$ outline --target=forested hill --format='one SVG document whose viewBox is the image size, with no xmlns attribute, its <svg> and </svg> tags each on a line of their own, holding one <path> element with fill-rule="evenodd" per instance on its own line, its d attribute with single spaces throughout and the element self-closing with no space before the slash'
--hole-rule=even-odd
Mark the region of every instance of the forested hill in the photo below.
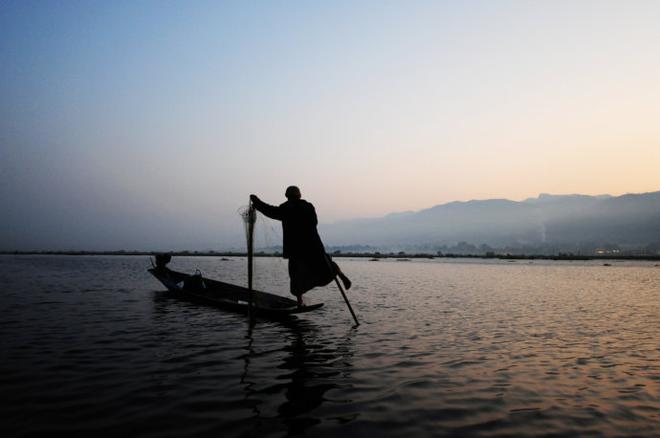
<svg viewBox="0 0 660 438">
<path fill-rule="evenodd" d="M 622 196 L 550 195 L 545 194 L 519 202 L 504 199 L 476 200 L 465 202 L 452 202 L 416 212 L 398 213 L 379 218 L 353 220 L 321 225 L 321 230 L 326 246 L 354 245 L 368 245 L 375 248 L 411 248 L 430 249 L 464 242 L 498 248 L 528 246 L 561 248 L 572 248 L 578 245 L 621 245 L 629 247 L 647 247 L 660 244 L 660 192 L 639 194 L 627 194 Z"/>
</svg>

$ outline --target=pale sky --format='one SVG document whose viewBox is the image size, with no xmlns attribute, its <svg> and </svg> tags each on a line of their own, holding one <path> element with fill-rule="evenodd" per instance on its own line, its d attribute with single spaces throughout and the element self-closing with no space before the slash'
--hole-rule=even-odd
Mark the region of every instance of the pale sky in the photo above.
<svg viewBox="0 0 660 438">
<path fill-rule="evenodd" d="M 286 185 L 300 185 L 304 197 L 314 203 L 322 222 L 422 209 L 450 201 L 493 198 L 523 199 L 542 193 L 619 194 L 660 191 L 660 1 L 455 1 L 208 2 L 200 1 L 4 1 L 0 3 L 0 199 L 2 206 L 0 249 L 223 249 L 245 241 L 237 211 L 254 192 L 270 203 L 281 203 Z"/>
</svg>

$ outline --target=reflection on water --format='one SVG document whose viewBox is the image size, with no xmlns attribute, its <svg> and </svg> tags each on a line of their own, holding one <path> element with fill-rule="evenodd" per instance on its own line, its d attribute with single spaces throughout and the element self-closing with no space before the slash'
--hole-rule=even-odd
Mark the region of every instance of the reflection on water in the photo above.
<svg viewBox="0 0 660 438">
<path fill-rule="evenodd" d="M 356 281 L 348 295 L 363 325 L 355 329 L 338 291 L 330 286 L 309 294 L 311 302 L 325 302 L 324 308 L 285 323 L 262 321 L 250 328 L 245 317 L 174 298 L 145 272 L 149 260 L 136 257 L 4 257 L 0 257 L 0 311 L 0 392 L 0 436 L 30 436 L 56 433 L 143 436 L 387 436 L 628 436 L 655 437 L 660 427 L 660 269 L 650 264 L 613 262 L 609 268 L 587 262 L 546 262 L 520 263 L 449 260 L 374 263 L 360 260 L 342 260 L 342 268 Z M 198 267 L 207 276 L 245 285 L 244 261 L 189 257 L 175 260 L 172 267 L 191 272 Z M 287 295 L 287 268 L 277 259 L 257 260 L 256 288 Z"/>
<path fill-rule="evenodd" d="M 255 400 L 252 421 L 253 427 L 250 433 L 256 436 L 272 434 L 284 426 L 290 435 L 300 433 L 322 421 L 314 417 L 313 411 L 327 400 L 324 395 L 331 389 L 340 387 L 340 382 L 350 378 L 350 359 L 353 354 L 350 349 L 350 328 L 344 337 L 331 345 L 319 343 L 319 328 L 309 321 L 293 320 L 281 323 L 288 333 L 284 333 L 288 342 L 281 350 L 284 354 L 281 364 L 277 365 L 274 379 L 276 383 L 260 388 L 250 373 L 250 361 L 258 361 L 260 352 L 254 349 L 254 328 L 248 328 L 246 354 L 242 356 L 245 363 L 244 373 L 241 377 L 241 384 L 245 385 L 246 400 Z M 283 392 L 284 398 L 277 408 L 275 417 L 262 413 L 259 408 L 262 403 L 259 398 L 262 394 L 271 395 Z"/>
<path fill-rule="evenodd" d="M 224 314 L 232 321 L 232 325 L 242 336 L 236 336 L 239 353 L 231 359 L 235 365 L 242 364 L 242 370 L 235 383 L 223 382 L 224 387 L 238 384 L 243 392 L 240 402 L 235 404 L 245 409 L 235 409 L 234 425 L 236 434 L 254 436 L 276 436 L 283 434 L 299 434 L 325 420 L 316 416 L 314 411 L 324 403 L 349 403 L 350 399 L 329 399 L 326 395 L 329 390 L 350 387 L 352 354 L 351 341 L 357 330 L 348 324 L 332 330 L 317 325 L 313 320 L 296 318 L 275 322 L 259 320 L 251 326 L 242 315 Z M 178 299 L 175 294 L 163 291 L 153 293 L 153 320 L 157 326 L 172 325 L 172 317 L 187 321 L 193 314 L 198 321 L 200 312 L 206 313 L 210 309 L 204 305 Z M 333 421 L 348 422 L 358 417 L 358 413 L 338 416 Z"/>
</svg>

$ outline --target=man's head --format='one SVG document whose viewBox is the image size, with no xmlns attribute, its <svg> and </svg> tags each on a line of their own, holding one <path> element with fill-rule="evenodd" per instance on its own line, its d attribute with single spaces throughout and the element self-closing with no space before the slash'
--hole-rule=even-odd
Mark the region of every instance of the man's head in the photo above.
<svg viewBox="0 0 660 438">
<path fill-rule="evenodd" d="M 301 194 L 300 189 L 296 186 L 289 186 L 286 190 L 285 194 L 286 198 L 290 200 L 295 199 L 299 199 L 301 198 Z"/>
</svg>

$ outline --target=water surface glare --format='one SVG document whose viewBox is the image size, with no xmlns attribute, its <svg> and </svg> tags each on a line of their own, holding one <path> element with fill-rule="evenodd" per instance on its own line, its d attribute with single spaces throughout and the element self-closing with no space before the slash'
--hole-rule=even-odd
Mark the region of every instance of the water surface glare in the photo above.
<svg viewBox="0 0 660 438">
<path fill-rule="evenodd" d="M 398 261 L 336 260 L 355 283 L 348 295 L 363 325 L 355 329 L 338 291 L 330 286 L 307 294 L 309 302 L 324 302 L 326 307 L 286 323 L 259 321 L 251 331 L 244 317 L 175 298 L 145 271 L 149 264 L 147 257 L 59 256 L 0 256 L 0 355 L 1 436 L 35 436 L 55 433 L 140 436 L 245 436 L 274 437 L 301 434 L 317 437 L 338 436 L 625 436 L 658 437 L 660 427 L 660 267 L 644 262 L 612 262 L 612 267 L 593 262 L 432 260 Z M 246 260 L 241 258 L 175 257 L 170 267 L 191 272 L 198 267 L 208 277 L 246 285 Z M 287 266 L 281 259 L 261 258 L 256 261 L 256 288 L 287 296 Z"/>
</svg>

